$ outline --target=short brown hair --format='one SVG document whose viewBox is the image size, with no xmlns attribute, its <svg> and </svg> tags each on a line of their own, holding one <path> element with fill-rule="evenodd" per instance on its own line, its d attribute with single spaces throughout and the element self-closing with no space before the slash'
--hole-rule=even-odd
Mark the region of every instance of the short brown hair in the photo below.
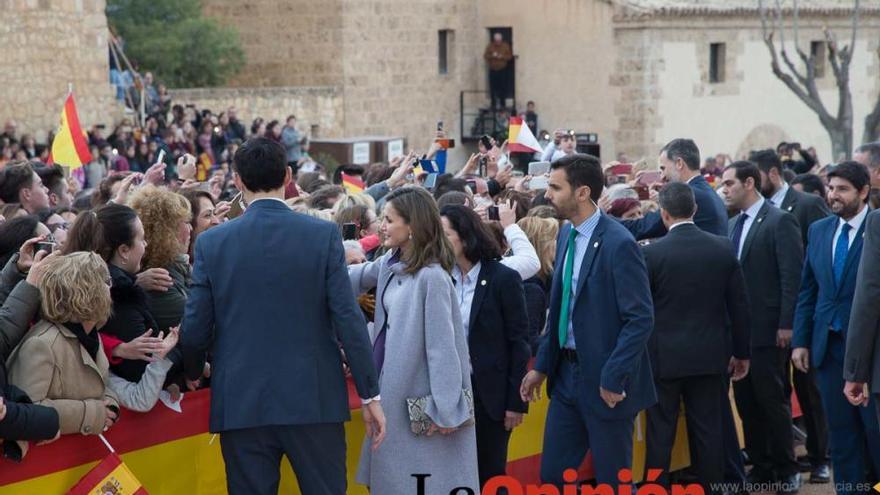
<svg viewBox="0 0 880 495">
<path fill-rule="evenodd" d="M 91 252 L 76 252 L 70 254 L 56 257 L 47 261 L 46 272 L 39 284 L 42 301 L 42 312 L 45 319 L 56 323 L 77 322 L 96 322 L 100 327 L 110 318 L 112 304 L 109 291 L 104 288 L 110 280 L 109 272 L 106 264 L 98 254 Z"/>
<path fill-rule="evenodd" d="M 169 190 L 147 185 L 138 190 L 130 201 L 131 206 L 137 213 L 143 224 L 145 237 L 147 245 L 142 264 L 143 268 L 167 268 L 179 254 L 186 252 L 188 246 L 181 246 L 178 236 L 180 222 L 191 222 L 191 208 L 189 202 L 182 196 Z"/>
<path fill-rule="evenodd" d="M 386 203 L 390 205 L 411 229 L 412 245 L 408 253 L 402 255 L 401 259 L 407 266 L 405 273 L 413 274 L 433 263 L 439 263 L 447 272 L 451 272 L 455 262 L 455 255 L 443 229 L 441 219 L 437 205 L 432 196 L 425 189 L 412 186 L 406 186 L 393 191 L 386 199 Z"/>
</svg>

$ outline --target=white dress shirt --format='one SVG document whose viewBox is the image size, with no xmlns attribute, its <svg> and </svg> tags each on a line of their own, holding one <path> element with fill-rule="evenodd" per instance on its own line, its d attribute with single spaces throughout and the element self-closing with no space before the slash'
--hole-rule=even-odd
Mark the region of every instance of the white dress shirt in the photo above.
<svg viewBox="0 0 880 495">
<path fill-rule="evenodd" d="M 851 247 L 857 233 L 865 219 L 869 210 L 868 206 L 863 204 L 862 211 L 847 221 L 840 217 L 832 242 L 832 260 L 834 260 L 838 239 L 842 232 L 842 228 L 844 224 L 849 224 L 851 228 L 848 233 L 848 247 Z"/>
<path fill-rule="evenodd" d="M 481 268 L 481 262 L 477 262 L 466 274 L 462 273 L 458 265 L 453 266 L 452 275 L 456 283 L 455 287 L 462 321 L 464 327 L 465 335 L 469 335 L 469 326 L 470 316 L 474 294 L 477 286 L 477 282 Z"/>
<path fill-rule="evenodd" d="M 248 204 L 251 205 L 259 201 L 264 200 L 272 200 L 277 201 L 283 204 L 288 207 L 290 206 L 283 200 L 283 199 L 275 197 L 264 197 L 262 198 L 257 198 L 249 202 Z"/>
<path fill-rule="evenodd" d="M 783 185 L 770 199 L 771 204 L 777 208 L 781 208 L 782 203 L 784 199 L 790 188 L 787 182 L 783 181 Z"/>
<path fill-rule="evenodd" d="M 748 208 L 745 212 L 748 216 L 744 223 L 739 245 L 737 248 L 737 257 L 740 258 L 745 241 L 747 239 L 748 233 L 765 201 L 763 197 L 760 197 L 758 201 Z"/>
</svg>

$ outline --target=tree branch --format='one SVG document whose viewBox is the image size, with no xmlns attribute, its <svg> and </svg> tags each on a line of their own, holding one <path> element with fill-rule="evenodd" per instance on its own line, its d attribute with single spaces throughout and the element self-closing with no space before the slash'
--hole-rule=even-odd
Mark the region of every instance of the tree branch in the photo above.
<svg viewBox="0 0 880 495">
<path fill-rule="evenodd" d="M 865 143 L 876 141 L 880 138 L 880 92 L 878 92 L 877 99 L 874 105 L 872 112 L 867 115 L 865 119 L 865 127 L 862 142 Z M 880 62 L 880 45 L 878 45 L 877 54 L 878 58 L 878 62 Z"/>
</svg>

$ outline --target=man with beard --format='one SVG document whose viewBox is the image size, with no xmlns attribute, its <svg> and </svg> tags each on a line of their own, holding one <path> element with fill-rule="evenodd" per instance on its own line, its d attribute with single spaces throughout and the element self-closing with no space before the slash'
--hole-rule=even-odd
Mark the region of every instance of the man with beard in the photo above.
<svg viewBox="0 0 880 495">
<path fill-rule="evenodd" d="M 875 472 L 880 472 L 880 427 L 877 423 L 874 402 L 870 401 L 866 407 L 853 406 L 841 393 L 844 386 L 843 370 L 847 331 L 856 285 L 858 263 L 862 252 L 865 221 L 869 211 L 867 203 L 870 187 L 870 178 L 866 167 L 855 162 L 843 162 L 828 174 L 828 197 L 834 215 L 812 224 L 795 320 L 792 359 L 794 365 L 803 373 L 815 368 L 828 422 L 835 482 L 841 487 L 867 483 L 864 466 L 873 466 Z M 838 494 L 856 492 L 852 489 L 837 490 Z"/>
<path fill-rule="evenodd" d="M 770 149 L 751 151 L 749 159 L 757 165 L 761 173 L 762 182 L 761 193 L 772 205 L 793 214 L 798 221 L 802 234 L 802 240 L 806 246 L 808 229 L 812 223 L 828 216 L 830 212 L 825 202 L 822 198 L 795 190 L 783 179 L 783 165 L 776 153 Z"/>
<path fill-rule="evenodd" d="M 754 466 L 748 477 L 751 483 L 779 482 L 777 493 L 792 494 L 799 490 L 801 479 L 794 451 L 790 404 L 785 394 L 785 369 L 789 366 L 790 344 L 802 265 L 803 250 L 797 222 L 792 215 L 770 205 L 761 195 L 761 176 L 757 166 L 751 162 L 738 161 L 725 168 L 722 178 L 724 201 L 729 208 L 741 212 L 730 220 L 729 234 L 745 275 L 752 318 L 750 337 L 751 351 L 750 374 L 734 384 L 735 399 L 742 418 L 747 451 Z"/>
<path fill-rule="evenodd" d="M 559 217 L 570 221 L 560 231 L 551 295 L 547 331 L 542 339 L 534 368 L 523 379 L 520 392 L 524 402 L 539 397 L 542 383 L 547 377 L 550 402 L 545 429 L 541 473 L 542 482 L 568 486 L 573 480 L 564 480 L 563 471 L 580 467 L 588 450 L 592 452 L 597 483 L 618 486 L 618 470 L 632 467 L 633 422 L 638 412 L 654 405 L 656 397 L 646 345 L 653 327 L 653 308 L 646 264 L 638 245 L 622 225 L 601 213 L 596 204 L 604 187 L 604 175 L 597 157 L 583 154 L 573 154 L 552 162 L 546 197 L 556 207 Z"/>
<path fill-rule="evenodd" d="M 783 165 L 778 156 L 772 149 L 751 151 L 749 160 L 756 163 L 761 173 L 761 194 L 774 206 L 792 214 L 797 219 L 801 232 L 804 248 L 808 243 L 808 232 L 812 224 L 827 217 L 830 213 L 824 199 L 817 196 L 798 191 L 787 184 L 783 177 Z M 828 463 L 828 427 L 821 394 L 814 371 L 810 369 L 806 372 L 796 368 L 791 379 L 786 379 L 786 397 L 790 397 L 792 381 L 803 413 L 803 420 L 807 435 L 806 447 L 809 464 L 810 476 L 810 483 L 829 483 L 831 475 Z M 790 367 L 786 367 L 787 375 L 791 373 Z"/>
</svg>

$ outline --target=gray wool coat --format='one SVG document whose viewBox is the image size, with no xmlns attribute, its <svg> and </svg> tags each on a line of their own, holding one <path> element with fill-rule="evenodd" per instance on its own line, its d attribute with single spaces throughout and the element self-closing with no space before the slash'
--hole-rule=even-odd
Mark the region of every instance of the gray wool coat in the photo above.
<svg viewBox="0 0 880 495">
<path fill-rule="evenodd" d="M 427 495 L 447 495 L 455 487 L 468 487 L 479 493 L 475 431 L 473 426 L 464 427 L 448 435 L 417 436 L 411 433 L 406 399 L 433 395 L 427 413 L 439 427 L 458 427 L 471 415 L 462 389 L 471 389 L 469 352 L 451 277 L 439 264 L 429 265 L 413 275 L 404 274 L 405 265 L 399 261 L 389 266 L 390 253 L 373 262 L 349 267 L 349 274 L 356 295 L 377 287 L 375 322 L 370 338 L 374 342 L 378 333 L 387 320 L 385 360 L 379 378 L 382 406 L 387 419 L 386 439 L 376 451 L 371 450 L 368 437 L 364 440 L 356 481 L 371 487 L 371 493 L 385 495 L 408 495 L 416 492 L 416 479 L 412 474 L 430 474 L 425 483 Z"/>
</svg>

